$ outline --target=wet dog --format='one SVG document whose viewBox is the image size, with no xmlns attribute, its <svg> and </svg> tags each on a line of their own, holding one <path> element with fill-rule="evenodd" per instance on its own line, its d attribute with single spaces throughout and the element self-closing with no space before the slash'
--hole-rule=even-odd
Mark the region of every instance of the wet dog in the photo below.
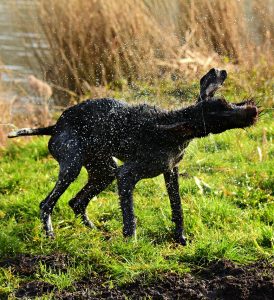
<svg viewBox="0 0 274 300">
<path fill-rule="evenodd" d="M 87 183 L 69 203 L 76 216 L 80 216 L 86 226 L 93 228 L 94 226 L 86 214 L 86 208 L 90 200 L 106 188 L 117 177 L 118 189 L 123 219 L 123 236 L 134 236 L 136 227 L 133 204 L 133 191 L 136 184 L 141 179 L 154 177 L 163 174 L 172 209 L 172 219 L 175 224 L 175 240 L 182 245 L 186 245 L 183 223 L 183 215 L 179 193 L 178 174 L 178 164 L 183 157 L 186 148 L 192 139 L 223 132 L 229 129 L 246 127 L 255 123 L 258 117 L 258 109 L 255 103 L 251 100 L 233 104 L 220 97 L 214 97 L 215 92 L 225 81 L 227 74 L 225 70 L 212 69 L 200 79 L 200 94 L 196 103 L 188 107 L 172 111 L 167 111 L 148 105 L 131 106 L 125 103 L 112 99 L 105 98 L 86 101 L 65 110 L 58 120 L 55 125 L 43 128 L 31 129 L 21 129 L 9 134 L 10 138 L 29 135 L 50 135 L 49 146 L 49 151 L 58 162 L 60 167 L 59 176 L 55 186 L 48 196 L 40 203 L 41 219 L 47 236 L 53 236 L 53 230 L 51 220 L 51 214 L 55 205 L 59 198 L 78 175 L 83 165 L 87 170 L 89 178 Z M 124 164 L 118 167 L 112 157 L 120 159 Z"/>
</svg>

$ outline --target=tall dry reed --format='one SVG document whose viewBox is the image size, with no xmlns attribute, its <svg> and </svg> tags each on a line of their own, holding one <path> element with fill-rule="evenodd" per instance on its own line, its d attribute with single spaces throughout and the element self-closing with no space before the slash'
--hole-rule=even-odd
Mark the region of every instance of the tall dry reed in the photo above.
<svg viewBox="0 0 274 300">
<path fill-rule="evenodd" d="M 274 0 L 265 0 L 263 1 L 254 1 L 252 6 L 252 10 L 256 20 L 256 25 L 254 29 L 258 37 L 257 43 L 257 47 L 261 54 L 265 59 L 270 60 L 270 63 L 273 62 L 274 56 Z"/>
<path fill-rule="evenodd" d="M 204 53 L 209 53 L 213 51 L 222 56 L 226 56 L 231 60 L 238 63 L 243 57 L 247 58 L 247 51 L 250 45 L 244 15 L 243 1 L 232 0 L 228 1 L 196 0 L 188 0 L 190 1 L 179 0 L 180 10 L 180 17 L 178 21 L 179 31 L 182 38 L 185 38 L 186 34 L 187 33 L 191 35 L 188 46 L 192 48 L 198 48 L 202 49 Z"/>
<path fill-rule="evenodd" d="M 0 77 L 0 148 L 7 143 L 7 133 L 18 127 L 36 127 L 50 125 L 53 121 L 53 116 L 49 108 L 49 99 L 51 96 L 51 88 L 47 83 L 40 80 L 31 75 L 29 77 L 29 87 L 16 83 L 12 79 L 9 83 L 2 81 Z M 0 60 L 0 66 L 3 72 L 7 73 L 11 79 L 13 78 L 13 74 L 11 70 L 6 70 Z M 61 110 L 56 106 L 55 111 Z"/>
<path fill-rule="evenodd" d="M 54 122 L 52 114 L 49 112 L 48 105 L 45 103 L 40 104 L 28 103 L 25 102 L 20 99 L 20 96 L 15 96 L 8 100 L 4 100 L 0 99 L 0 112 L 1 116 L 0 123 L 0 147 L 6 144 L 7 140 L 7 136 L 8 132 L 17 128 L 30 127 L 43 127 L 53 123 Z"/>
<path fill-rule="evenodd" d="M 196 76 L 195 72 L 200 70 L 196 65 L 208 67 L 213 63 L 221 60 L 251 66 L 258 61 L 258 54 L 264 52 L 265 47 L 273 48 L 273 20 L 266 11 L 266 4 L 270 5 L 270 0 L 262 0 L 254 1 L 254 7 L 264 7 L 265 14 L 261 8 L 252 13 L 257 18 L 247 24 L 244 8 L 244 1 L 202 0 L 117 0 L 113 1 L 97 0 L 39 0 L 37 4 L 37 11 L 39 31 L 43 33 L 48 49 L 42 44 L 38 47 L 32 47 L 45 78 L 60 90 L 67 92 L 69 90 L 79 95 L 83 94 L 88 86 L 100 85 L 122 79 L 133 80 L 160 76 L 166 71 L 178 71 Z M 253 40 L 248 26 L 258 26 L 257 33 L 260 37 L 260 44 Z M 263 30 L 272 26 L 270 31 Z"/>
<path fill-rule="evenodd" d="M 151 15 L 146 5 L 141 1 L 122 0 L 110 1 L 95 0 L 83 1 L 49 0 L 45 1 L 41 0 L 37 12 L 41 29 L 49 46 L 49 49 L 33 49 L 47 78 L 56 85 L 69 88 L 80 95 L 83 91 L 83 86 L 86 81 L 90 85 L 98 85 L 124 78 L 128 79 L 148 76 L 158 73 L 153 58 L 164 59 L 174 58 L 176 54 L 177 40 L 167 31 L 165 32 Z"/>
</svg>

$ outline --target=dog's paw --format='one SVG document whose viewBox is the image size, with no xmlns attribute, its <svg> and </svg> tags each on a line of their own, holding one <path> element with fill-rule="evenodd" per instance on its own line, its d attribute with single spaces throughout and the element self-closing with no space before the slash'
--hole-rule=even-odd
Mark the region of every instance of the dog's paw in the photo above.
<svg viewBox="0 0 274 300">
<path fill-rule="evenodd" d="M 91 229 L 97 229 L 97 227 L 92 223 L 94 222 L 92 222 L 87 218 L 83 218 L 82 221 L 83 224 L 87 227 Z"/>
<path fill-rule="evenodd" d="M 82 224 L 91 229 L 97 229 L 97 228 L 93 223 L 88 217 L 85 213 L 84 214 L 78 215 L 76 216 L 79 217 L 80 217 L 80 219 L 82 223 Z"/>
<path fill-rule="evenodd" d="M 53 240 L 55 239 L 55 235 L 53 231 L 46 231 L 46 237 Z"/>
<path fill-rule="evenodd" d="M 188 245 L 187 244 L 187 238 L 183 235 L 182 235 L 175 237 L 176 244 L 177 243 L 181 245 L 184 246 Z"/>
<path fill-rule="evenodd" d="M 133 219 L 128 222 L 124 223 L 123 232 L 123 236 L 126 237 L 135 237 L 136 233 L 136 219 Z"/>
<path fill-rule="evenodd" d="M 135 230 L 136 229 L 129 228 L 131 229 L 128 228 L 126 229 L 124 229 L 123 232 L 123 236 L 126 237 L 130 237 L 128 238 L 133 237 L 134 237 L 136 233 Z"/>
</svg>

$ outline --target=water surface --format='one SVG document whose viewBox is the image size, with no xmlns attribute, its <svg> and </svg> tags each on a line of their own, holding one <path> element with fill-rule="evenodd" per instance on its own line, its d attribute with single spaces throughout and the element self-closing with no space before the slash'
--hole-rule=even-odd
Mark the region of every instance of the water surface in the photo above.
<svg viewBox="0 0 274 300">
<path fill-rule="evenodd" d="M 34 25 L 36 21 L 34 5 L 36 1 L 26 0 L 13 0 L 9 1 L 5 0 L 0 0 L 0 59 L 3 66 L 0 66 L 1 81 L 25 81 L 27 74 L 31 74 L 30 62 L 35 62 L 32 52 L 30 50 L 30 45 L 25 41 L 30 35 L 34 38 L 40 38 L 38 34 L 31 30 L 31 28 L 35 28 Z M 20 19 L 22 17 L 26 19 L 30 29 L 27 33 L 22 29 Z"/>
</svg>

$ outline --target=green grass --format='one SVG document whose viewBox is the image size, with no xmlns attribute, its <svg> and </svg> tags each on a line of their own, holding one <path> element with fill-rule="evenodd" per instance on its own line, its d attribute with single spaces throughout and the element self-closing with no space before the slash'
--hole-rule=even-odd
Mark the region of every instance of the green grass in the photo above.
<svg viewBox="0 0 274 300">
<path fill-rule="evenodd" d="M 266 113 L 257 125 L 246 130 L 234 130 L 218 135 L 192 141 L 188 148 L 184 159 L 180 164 L 180 189 L 184 211 L 186 232 L 189 242 L 186 247 L 176 246 L 172 240 L 172 227 L 170 207 L 162 176 L 138 182 L 135 192 L 135 210 L 137 218 L 137 240 L 125 240 L 122 235 L 122 221 L 117 193 L 116 181 L 89 204 L 88 214 L 99 230 L 89 231 L 75 218 L 67 203 L 85 183 L 87 176 L 85 169 L 60 199 L 53 213 L 53 223 L 56 235 L 54 240 L 47 239 L 42 232 L 39 217 L 39 204 L 53 187 L 58 173 L 58 166 L 47 150 L 47 138 L 34 138 L 28 143 L 22 143 L 20 139 L 11 142 L 0 154 L 0 257 L 11 257 L 21 253 L 42 254 L 64 253 L 69 255 L 70 263 L 66 272 L 49 268 L 41 263 L 35 276 L 24 277 L 14 274 L 10 268 L 0 268 L 0 296 L 12 292 L 21 282 L 37 279 L 55 284 L 60 290 L 71 286 L 73 282 L 88 274 L 105 274 L 109 280 L 119 284 L 141 278 L 148 280 L 153 276 L 168 272 L 184 273 L 194 266 L 203 264 L 215 259 L 229 259 L 243 264 L 253 260 L 273 258 L 274 250 L 273 226 L 274 222 L 273 179 L 273 160 L 274 156 L 273 135 L 273 115 Z"/>
</svg>

